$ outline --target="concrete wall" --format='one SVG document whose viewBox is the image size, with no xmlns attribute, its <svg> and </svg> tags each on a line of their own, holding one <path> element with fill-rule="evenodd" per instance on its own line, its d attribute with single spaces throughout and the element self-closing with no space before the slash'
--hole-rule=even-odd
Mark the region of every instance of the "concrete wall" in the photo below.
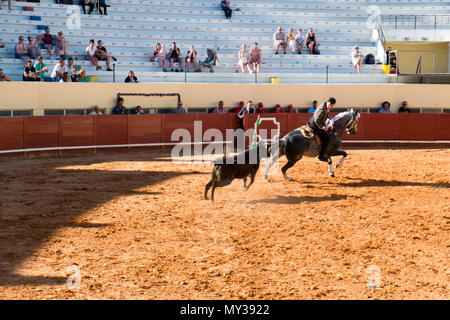
<svg viewBox="0 0 450 320">
<path fill-rule="evenodd" d="M 391 101 L 392 111 L 396 111 L 403 100 L 408 100 L 410 107 L 433 108 L 450 108 L 450 85 L 401 84 L 323 85 L 267 84 L 254 85 L 250 84 L 185 84 L 163 83 L 127 84 L 119 83 L 48 83 L 0 82 L 0 110 L 21 109 L 34 109 L 33 115 L 44 115 L 44 109 L 73 109 L 80 108 L 84 109 L 96 104 L 103 108 L 107 108 L 109 114 L 114 104 L 118 93 L 180 93 L 185 107 L 189 109 L 215 107 L 218 100 L 224 100 L 226 108 L 235 107 L 239 101 L 251 99 L 255 102 L 263 102 L 266 108 L 272 107 L 279 102 L 283 107 L 291 103 L 297 108 L 309 107 L 312 100 L 322 101 L 331 96 L 337 98 L 337 108 L 356 107 L 378 107 L 383 100 Z M 157 97 L 150 98 L 142 97 L 125 97 L 125 106 L 130 109 L 138 104 L 145 108 L 172 108 L 176 106 L 176 97 L 161 98 Z"/>
</svg>

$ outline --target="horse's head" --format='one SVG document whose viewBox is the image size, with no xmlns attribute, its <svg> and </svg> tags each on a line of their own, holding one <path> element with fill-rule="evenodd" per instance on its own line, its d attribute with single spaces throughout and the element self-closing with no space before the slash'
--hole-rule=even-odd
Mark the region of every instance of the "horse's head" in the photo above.
<svg viewBox="0 0 450 320">
<path fill-rule="evenodd" d="M 359 121 L 360 115 L 358 111 L 354 111 L 352 108 L 350 111 L 352 118 L 348 123 L 346 127 L 346 131 L 349 135 L 358 133 L 357 132 L 357 126 Z"/>
</svg>

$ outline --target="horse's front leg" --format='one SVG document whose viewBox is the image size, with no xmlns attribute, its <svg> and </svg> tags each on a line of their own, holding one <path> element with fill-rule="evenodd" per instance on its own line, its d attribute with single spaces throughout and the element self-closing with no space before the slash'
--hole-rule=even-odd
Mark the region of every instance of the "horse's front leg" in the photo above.
<svg viewBox="0 0 450 320">
<path fill-rule="evenodd" d="M 328 170 L 330 177 L 335 177 L 333 169 L 331 156 L 329 156 L 327 161 L 328 163 Z"/>
<path fill-rule="evenodd" d="M 342 158 L 334 165 L 334 169 L 336 169 L 342 166 L 347 156 L 347 153 L 345 151 L 341 151 L 337 150 L 333 155 L 334 156 L 342 156 Z"/>
</svg>

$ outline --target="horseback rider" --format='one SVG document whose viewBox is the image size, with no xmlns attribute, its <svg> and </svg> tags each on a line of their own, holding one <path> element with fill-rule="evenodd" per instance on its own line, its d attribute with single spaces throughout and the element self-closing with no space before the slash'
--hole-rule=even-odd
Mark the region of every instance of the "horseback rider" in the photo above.
<svg viewBox="0 0 450 320">
<path fill-rule="evenodd" d="M 315 111 L 313 117 L 311 117 L 307 125 L 312 130 L 314 134 L 319 136 L 321 141 L 321 150 L 319 156 L 319 160 L 327 162 L 327 158 L 325 157 L 325 153 L 329 140 L 328 128 L 326 125 L 327 120 L 329 117 L 329 113 L 336 103 L 336 98 L 330 97 L 327 102 L 320 104 Z"/>
</svg>

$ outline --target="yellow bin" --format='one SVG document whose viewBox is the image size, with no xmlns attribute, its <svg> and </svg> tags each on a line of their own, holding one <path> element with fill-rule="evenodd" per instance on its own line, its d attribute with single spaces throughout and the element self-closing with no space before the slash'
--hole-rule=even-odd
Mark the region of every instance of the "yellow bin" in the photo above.
<svg viewBox="0 0 450 320">
<path fill-rule="evenodd" d="M 382 67 L 383 71 L 384 74 L 388 74 L 390 71 L 390 65 L 386 65 L 384 63 Z"/>
<path fill-rule="evenodd" d="M 276 77 L 271 77 L 270 79 L 270 83 L 280 83 L 280 78 Z"/>
<path fill-rule="evenodd" d="M 99 82 L 99 77 L 97 76 L 88 76 L 89 83 L 90 82 Z"/>
</svg>

